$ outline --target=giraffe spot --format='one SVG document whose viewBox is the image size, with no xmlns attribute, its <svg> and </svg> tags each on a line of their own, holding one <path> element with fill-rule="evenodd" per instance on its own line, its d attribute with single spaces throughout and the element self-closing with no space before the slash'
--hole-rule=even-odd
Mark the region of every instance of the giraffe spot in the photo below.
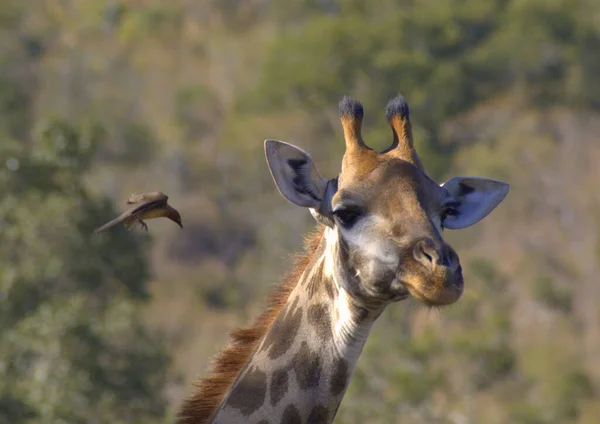
<svg viewBox="0 0 600 424">
<path fill-rule="evenodd" d="M 326 293 L 327 293 L 329 299 L 333 301 L 334 300 L 337 293 L 337 289 L 332 281 L 327 281 L 325 284 Z"/>
<path fill-rule="evenodd" d="M 358 318 L 360 322 L 361 322 L 365 321 L 368 317 L 369 313 L 367 309 L 360 307 L 357 308 L 358 312 Z"/>
<path fill-rule="evenodd" d="M 274 407 L 280 401 L 288 390 L 288 371 L 285 369 L 279 369 L 274 372 L 271 378 L 270 392 L 271 402 Z"/>
<path fill-rule="evenodd" d="M 240 411 L 242 415 L 247 416 L 251 414 L 259 408 L 265 401 L 267 385 L 267 374 L 255 367 L 246 373 L 233 389 L 229 398 L 227 405 Z"/>
<path fill-rule="evenodd" d="M 321 366 L 319 357 L 317 353 L 310 350 L 308 346 L 307 342 L 303 342 L 300 349 L 293 359 L 293 366 L 300 389 L 306 390 L 310 388 L 314 388 L 318 386 L 321 373 Z"/>
<path fill-rule="evenodd" d="M 312 298 L 317 292 L 319 287 L 321 283 L 321 279 L 316 275 L 311 275 L 310 278 L 307 278 L 307 293 L 309 298 Z"/>
<path fill-rule="evenodd" d="M 299 296 L 296 296 L 290 306 L 287 313 L 295 311 L 298 305 L 299 300 Z"/>
<path fill-rule="evenodd" d="M 314 304 L 309 307 L 307 315 L 309 324 L 313 326 L 319 338 L 324 341 L 330 339 L 331 335 L 331 321 L 328 308 L 325 304 Z"/>
<path fill-rule="evenodd" d="M 338 396 L 343 392 L 346 387 L 348 379 L 348 364 L 344 359 L 340 358 L 336 360 L 336 361 L 333 367 L 334 371 L 331 378 L 330 385 L 330 391 L 333 396 Z"/>
<path fill-rule="evenodd" d="M 268 357 L 273 360 L 278 358 L 287 352 L 293 343 L 297 332 L 300 326 L 302 318 L 302 308 L 297 308 L 298 298 L 296 298 L 294 302 L 285 314 L 280 314 L 274 322 L 265 339 L 262 350 L 268 350 Z"/>
<path fill-rule="evenodd" d="M 316 405 L 311 411 L 309 415 L 307 420 L 307 424 L 327 424 L 328 417 L 328 413 L 327 409 L 322 405 Z"/>
<path fill-rule="evenodd" d="M 320 269 L 314 267 L 314 262 L 315 264 L 314 258 L 306 269 L 312 268 L 311 272 L 305 274 L 304 278 L 302 280 L 302 285 L 308 287 L 307 293 L 311 296 L 313 294 L 315 281 L 320 280 Z"/>
<path fill-rule="evenodd" d="M 301 417 L 299 411 L 294 405 L 290 404 L 285 409 L 282 417 L 281 424 L 301 424 Z"/>
</svg>

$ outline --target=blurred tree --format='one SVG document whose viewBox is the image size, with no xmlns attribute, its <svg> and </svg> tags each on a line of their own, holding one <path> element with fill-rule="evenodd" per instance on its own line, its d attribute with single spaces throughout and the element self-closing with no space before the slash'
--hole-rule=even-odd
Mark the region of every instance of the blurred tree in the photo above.
<svg viewBox="0 0 600 424">
<path fill-rule="evenodd" d="M 140 307 L 148 297 L 145 284 L 150 273 L 143 252 L 145 240 L 130 233 L 116 231 L 96 237 L 92 232 L 98 224 L 112 218 L 116 213 L 108 200 L 95 200 L 88 195 L 83 182 L 92 157 L 99 132 L 91 125 L 77 130 L 61 121 L 53 121 L 46 124 L 34 138 L 32 153 L 27 152 L 21 143 L 5 138 L 0 146 L 0 332 L 0 423 L 55 422 L 84 423 L 124 423 L 159 422 L 166 409 L 162 389 L 167 379 L 168 358 L 158 338 L 140 324 Z"/>
</svg>

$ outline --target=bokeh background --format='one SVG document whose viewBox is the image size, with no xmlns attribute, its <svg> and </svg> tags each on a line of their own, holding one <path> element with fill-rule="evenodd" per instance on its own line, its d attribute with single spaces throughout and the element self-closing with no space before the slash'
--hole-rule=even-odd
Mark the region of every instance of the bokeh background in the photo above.
<svg viewBox="0 0 600 424">
<path fill-rule="evenodd" d="M 171 423 L 180 402 L 235 326 L 247 322 L 260 311 L 262 301 L 289 264 L 289 255 L 301 248 L 302 234 L 314 225 L 309 213 L 286 202 L 276 191 L 264 159 L 263 139 L 277 138 L 309 150 L 324 176 L 337 175 L 344 146 L 337 111 L 337 101 L 347 93 L 365 105 L 364 136 L 373 148 L 385 148 L 392 140 L 383 112 L 388 100 L 401 91 L 410 104 L 417 148 L 430 175 L 441 182 L 453 175 L 478 175 L 509 181 L 512 191 L 499 208 L 474 228 L 446 234 L 462 257 L 467 290 L 458 304 L 441 310 L 427 310 L 410 301 L 390 306 L 374 327 L 335 423 L 488 424 L 595 424 L 600 422 L 600 166 L 600 3 L 596 0 L 169 0 L 3 0 L 0 4 L 0 423 Z M 96 236 L 92 230 L 121 212 L 131 192 L 163 190 L 183 215 L 184 231 L 164 219 L 149 222 L 150 233 L 118 229 Z"/>
</svg>

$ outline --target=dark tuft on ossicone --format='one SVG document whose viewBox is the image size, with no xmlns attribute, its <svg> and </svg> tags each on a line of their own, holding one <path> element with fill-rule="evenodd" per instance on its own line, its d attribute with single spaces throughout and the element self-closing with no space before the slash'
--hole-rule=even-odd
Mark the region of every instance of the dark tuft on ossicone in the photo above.
<svg viewBox="0 0 600 424">
<path fill-rule="evenodd" d="M 339 103 L 338 109 L 340 118 L 344 117 L 353 118 L 357 118 L 362 119 L 363 115 L 363 107 L 361 103 L 353 99 L 348 96 L 344 96 L 342 100 Z"/>
<path fill-rule="evenodd" d="M 401 94 L 398 94 L 396 97 L 389 101 L 386 110 L 386 117 L 389 123 L 395 115 L 399 115 L 401 119 L 409 119 L 409 108 L 407 102 Z"/>
</svg>

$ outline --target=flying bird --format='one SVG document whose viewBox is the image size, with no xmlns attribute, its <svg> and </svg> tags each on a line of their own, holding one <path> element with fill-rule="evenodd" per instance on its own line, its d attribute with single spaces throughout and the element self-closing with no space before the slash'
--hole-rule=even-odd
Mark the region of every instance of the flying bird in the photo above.
<svg viewBox="0 0 600 424">
<path fill-rule="evenodd" d="M 148 232 L 147 224 L 143 221 L 155 218 L 166 217 L 173 221 L 183 229 L 181 217 L 178 211 L 167 203 L 168 196 L 161 192 L 151 192 L 149 193 L 138 193 L 131 195 L 126 204 L 138 204 L 138 205 L 126 211 L 118 217 L 112 220 L 94 231 L 98 233 L 114 226 L 122 222 L 125 228 L 129 230 L 138 222 Z"/>
</svg>

